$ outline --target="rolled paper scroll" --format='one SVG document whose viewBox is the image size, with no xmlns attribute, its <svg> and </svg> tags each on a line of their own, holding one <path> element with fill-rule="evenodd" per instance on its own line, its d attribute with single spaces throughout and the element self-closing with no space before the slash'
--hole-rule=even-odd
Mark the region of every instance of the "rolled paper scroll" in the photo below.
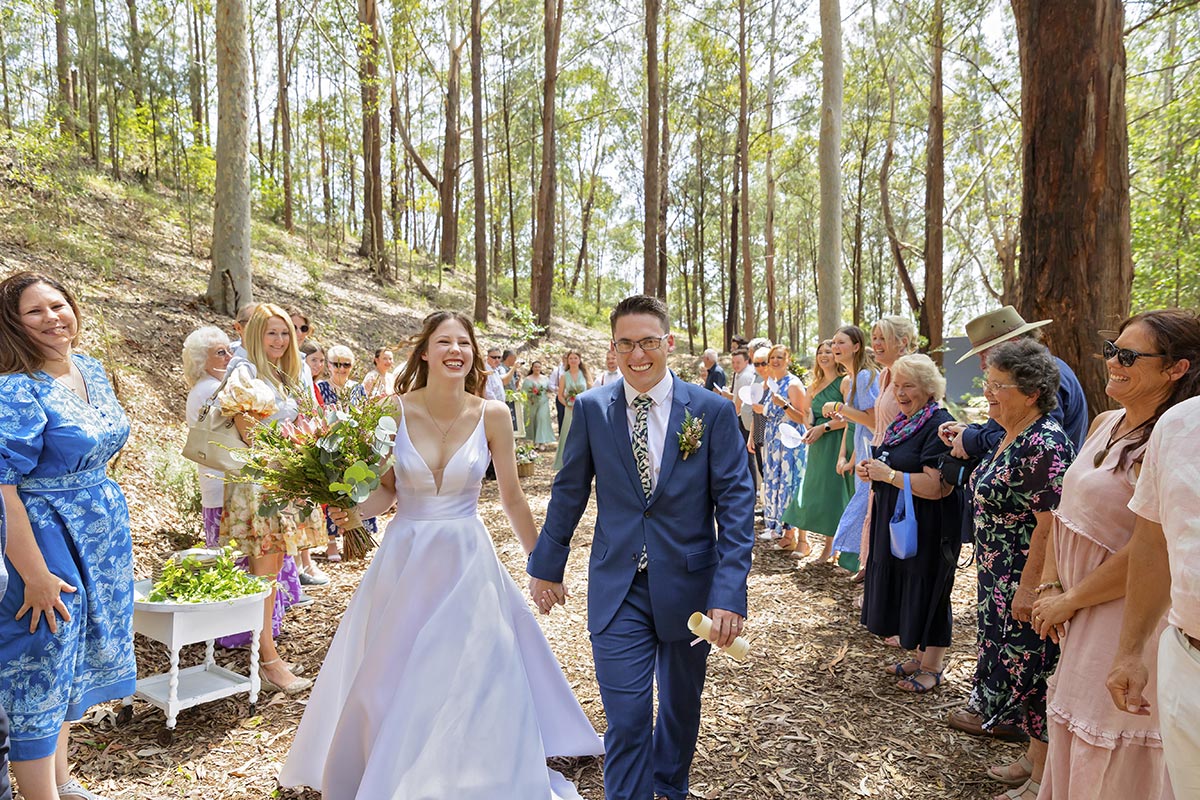
<svg viewBox="0 0 1200 800">
<path fill-rule="evenodd" d="M 701 639 L 708 641 L 712 626 L 712 620 L 701 612 L 695 612 L 689 617 L 688 627 L 691 632 Z M 744 637 L 738 636 L 729 647 L 723 649 L 724 652 L 737 661 L 744 661 L 749 649 L 749 643 Z"/>
</svg>

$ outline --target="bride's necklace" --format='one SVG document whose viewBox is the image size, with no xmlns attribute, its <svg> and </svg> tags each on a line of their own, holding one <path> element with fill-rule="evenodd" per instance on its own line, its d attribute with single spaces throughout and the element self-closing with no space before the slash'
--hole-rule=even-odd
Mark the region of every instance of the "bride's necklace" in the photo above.
<svg viewBox="0 0 1200 800">
<path fill-rule="evenodd" d="M 431 410 L 426 396 L 422 394 L 422 400 L 428 416 L 440 434 L 441 438 L 441 444 L 445 445 L 449 434 L 455 426 L 465 410 L 467 404 L 464 400 L 460 408 L 447 428 L 443 430 Z"/>
<path fill-rule="evenodd" d="M 1098 469 L 1106 458 L 1112 448 L 1118 443 L 1133 436 L 1136 433 L 1154 421 L 1154 417 L 1149 418 L 1122 435 L 1116 436 L 1117 432 L 1127 416 L 1127 411 L 1115 426 L 1110 434 L 1106 445 L 1094 458 L 1094 467 Z"/>
</svg>

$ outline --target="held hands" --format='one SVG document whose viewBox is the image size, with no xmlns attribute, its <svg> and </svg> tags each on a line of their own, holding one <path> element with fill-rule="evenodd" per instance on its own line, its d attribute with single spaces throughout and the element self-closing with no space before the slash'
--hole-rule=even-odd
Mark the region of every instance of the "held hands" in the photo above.
<svg viewBox="0 0 1200 800">
<path fill-rule="evenodd" d="M 1043 639 L 1049 638 L 1053 643 L 1059 643 L 1065 635 L 1066 631 L 1065 623 L 1072 618 L 1077 609 L 1072 602 L 1069 594 L 1056 587 L 1045 589 L 1033 604 L 1032 623 L 1035 629 Z"/>
<path fill-rule="evenodd" d="M 565 606 L 569 592 L 564 583 L 547 581 L 531 576 L 529 583 L 529 591 L 531 598 L 542 613 L 546 615 L 550 614 L 556 604 Z"/>
<path fill-rule="evenodd" d="M 57 615 L 62 617 L 64 622 L 69 622 L 72 617 L 61 597 L 61 593 L 75 593 L 77 589 L 46 570 L 42 575 L 26 581 L 23 604 L 14 618 L 20 620 L 28 611 L 31 615 L 29 633 L 35 633 L 39 622 L 44 617 L 51 634 L 56 634 L 58 630 Z"/>
<path fill-rule="evenodd" d="M 1140 716 L 1149 716 L 1151 712 L 1149 704 L 1143 693 L 1150 677 L 1144 660 L 1140 655 L 1126 655 L 1119 653 L 1106 680 L 1106 686 L 1117 710 Z"/>
<path fill-rule="evenodd" d="M 712 621 L 712 624 L 708 639 L 715 647 L 723 649 L 729 647 L 742 632 L 744 625 L 744 618 L 734 612 L 722 609 L 714 608 L 708 610 L 708 615 Z"/>
</svg>

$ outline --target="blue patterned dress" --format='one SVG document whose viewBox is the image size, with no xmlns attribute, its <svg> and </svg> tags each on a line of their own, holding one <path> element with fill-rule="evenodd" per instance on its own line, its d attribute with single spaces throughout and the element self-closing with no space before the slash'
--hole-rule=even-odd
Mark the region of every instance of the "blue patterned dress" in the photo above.
<svg viewBox="0 0 1200 800">
<path fill-rule="evenodd" d="M 6 557 L 10 583 L 0 605 L 0 704 L 8 711 L 12 724 L 10 757 L 15 761 L 39 759 L 54 754 L 59 731 L 65 720 L 79 720 L 90 705 L 133 694 L 136 674 L 133 644 L 132 546 L 127 505 L 120 487 L 106 475 L 106 465 L 123 448 L 131 428 L 98 360 L 77 354 L 72 358 L 86 381 L 89 403 L 44 373 L 0 375 L 0 485 L 15 485 L 27 512 L 37 543 L 49 570 L 78 591 L 60 595 L 71 616 L 69 623 L 59 618 L 55 635 L 42 620 L 33 634 L 29 633 L 30 616 L 14 619 L 24 600 L 25 583 Z"/>
<path fill-rule="evenodd" d="M 780 535 L 785 527 L 783 515 L 801 483 L 804 471 L 806 449 L 804 445 L 789 449 L 783 445 L 779 432 L 780 426 L 786 422 L 797 428 L 801 433 L 805 433 L 805 426 L 788 419 L 784 408 L 772 403 L 769 397 L 763 402 L 766 421 L 764 436 L 765 452 L 763 461 L 764 481 L 764 518 L 767 529 Z M 786 399 L 790 382 L 797 379 L 789 373 L 779 381 L 778 394 Z"/>
<path fill-rule="evenodd" d="M 860 566 L 858 555 L 861 549 L 862 534 L 869 505 L 870 484 L 854 477 L 854 492 L 842 515 L 833 543 L 833 549 L 841 553 L 838 563 L 847 570 L 857 572 Z M 865 369 L 859 371 L 856 377 L 857 385 L 850 404 L 859 411 L 866 411 L 874 407 L 879 395 L 878 374 Z M 870 458 L 873 432 L 864 425 L 855 425 L 853 430 L 854 442 L 854 463 Z M 889 421 L 877 421 L 885 426 Z"/>
</svg>

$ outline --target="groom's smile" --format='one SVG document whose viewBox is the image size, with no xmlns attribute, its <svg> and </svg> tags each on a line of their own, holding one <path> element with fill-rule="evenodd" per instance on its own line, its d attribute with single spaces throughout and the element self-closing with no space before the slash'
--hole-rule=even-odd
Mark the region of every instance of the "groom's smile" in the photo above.
<svg viewBox="0 0 1200 800">
<path fill-rule="evenodd" d="M 616 320 L 613 330 L 613 345 L 620 370 L 626 382 L 634 389 L 641 393 L 647 392 L 662 380 L 667 370 L 667 355 L 674 350 L 674 336 L 668 334 L 660 320 L 652 314 L 635 313 L 622 316 Z M 632 349 L 628 352 L 620 352 L 631 345 Z M 651 349 L 646 349 L 645 344 L 650 344 Z"/>
</svg>

